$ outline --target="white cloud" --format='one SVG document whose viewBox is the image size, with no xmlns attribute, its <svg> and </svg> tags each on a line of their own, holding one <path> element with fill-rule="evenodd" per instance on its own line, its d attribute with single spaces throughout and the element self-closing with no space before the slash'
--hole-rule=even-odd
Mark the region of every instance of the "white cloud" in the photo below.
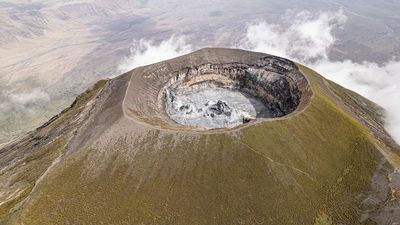
<svg viewBox="0 0 400 225">
<path fill-rule="evenodd" d="M 0 92 L 0 98 L 1 102 L 0 107 L 0 115 L 9 113 L 14 110 L 19 112 L 28 113 L 36 108 L 42 107 L 49 103 L 51 99 L 48 93 L 40 89 L 32 89 L 34 90 L 19 92 L 14 90 L 8 91 L 4 91 Z"/>
<path fill-rule="evenodd" d="M 45 110 L 50 103 L 51 99 L 48 93 L 38 88 L 31 90 L 0 90 L 0 142 L 6 141 L 13 135 L 25 130 L 25 129 L 29 128 L 38 121 L 38 118 L 43 118 Z"/>
<path fill-rule="evenodd" d="M 397 142 L 400 143 L 400 65 L 400 61 L 390 61 L 382 65 L 370 62 L 356 63 L 349 60 L 338 62 L 333 62 L 325 60 L 321 60 L 312 66 L 320 73 L 343 86 L 356 92 L 377 103 L 386 109 L 386 128 Z"/>
<path fill-rule="evenodd" d="M 50 101 L 50 99 L 49 95 L 45 92 L 39 89 L 35 89 L 29 92 L 19 92 L 21 93 L 10 92 L 7 94 L 10 101 L 17 105 L 25 106 L 31 104 L 35 104 L 38 102 L 46 102 Z"/>
<path fill-rule="evenodd" d="M 333 33 L 334 30 L 340 28 L 346 21 L 346 17 L 341 10 L 337 12 L 321 12 L 314 14 L 307 12 L 298 13 L 293 19 L 284 21 L 289 24 L 285 29 L 280 25 L 263 22 L 249 25 L 247 31 L 246 36 L 241 42 L 239 47 L 255 51 L 263 52 L 289 58 L 311 67 L 329 79 L 366 97 L 379 104 L 386 109 L 387 113 L 386 118 L 386 128 L 397 142 L 400 144 L 400 62 L 392 60 L 381 65 L 371 62 L 356 63 L 350 60 L 334 61 L 330 60 L 328 54 L 336 39 Z"/>
<path fill-rule="evenodd" d="M 146 65 L 169 59 L 188 53 L 192 51 L 192 46 L 186 43 L 186 36 L 171 36 L 169 39 L 156 43 L 154 41 L 142 39 L 138 41 L 134 41 L 130 50 L 130 55 L 123 60 L 118 67 L 118 72 L 123 73 L 131 70 L 137 67 Z"/>
<path fill-rule="evenodd" d="M 346 18 L 342 11 L 334 12 L 336 13 L 327 12 L 323 12 L 316 14 L 304 11 L 295 15 L 288 27 L 285 27 L 280 24 L 271 24 L 264 22 L 249 25 L 247 31 L 246 36 L 241 42 L 239 47 L 256 51 L 262 51 L 267 53 L 301 61 L 309 62 L 321 58 L 327 58 L 328 48 L 335 42 L 335 38 L 332 34 L 332 29 L 339 27 L 345 23 Z"/>
</svg>

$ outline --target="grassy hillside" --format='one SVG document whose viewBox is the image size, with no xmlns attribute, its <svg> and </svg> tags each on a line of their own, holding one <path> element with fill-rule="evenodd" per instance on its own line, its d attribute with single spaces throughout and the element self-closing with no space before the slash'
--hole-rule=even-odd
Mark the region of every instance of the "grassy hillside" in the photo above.
<svg viewBox="0 0 400 225">
<path fill-rule="evenodd" d="M 54 166 L 41 182 L 22 195 L 23 203 L 19 208 L 16 204 L 2 205 L 3 218 L 11 208 L 17 209 L 4 220 L 12 224 L 278 224 L 359 224 L 362 202 L 371 185 L 371 179 L 383 157 L 377 149 L 378 140 L 350 109 L 346 103 L 347 90 L 330 84 L 314 72 L 302 66 L 311 84 L 314 95 L 310 104 L 304 111 L 288 118 L 275 120 L 224 133 L 194 133 L 144 128 L 122 117 L 99 135 L 94 142 L 70 154 Z M 35 163 L 57 152 L 63 152 L 63 145 L 58 145 L 25 165 L 35 168 Z M 86 102 L 93 96 L 89 92 Z M 380 112 L 375 112 L 377 121 Z M 29 179 L 21 176 L 21 180 Z"/>
</svg>

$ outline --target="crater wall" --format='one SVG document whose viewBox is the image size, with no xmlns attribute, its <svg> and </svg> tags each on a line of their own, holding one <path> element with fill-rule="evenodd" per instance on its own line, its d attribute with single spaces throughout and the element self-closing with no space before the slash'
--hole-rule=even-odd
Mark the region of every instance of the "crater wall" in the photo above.
<svg viewBox="0 0 400 225">
<path fill-rule="evenodd" d="M 186 129 L 196 129 L 231 128 L 244 123 L 267 120 L 272 118 L 283 117 L 303 108 L 309 102 L 312 92 L 308 82 L 295 63 L 283 58 L 260 53 L 251 53 L 243 50 L 223 49 L 204 49 L 193 53 L 188 57 L 180 57 L 160 63 L 136 69 L 132 72 L 130 85 L 126 94 L 124 104 L 126 114 L 135 119 L 154 125 L 171 128 Z M 195 96 L 195 94 L 214 90 L 221 94 L 220 98 L 210 100 L 204 99 L 205 103 L 202 108 L 194 104 L 188 96 Z M 195 119 L 200 116 L 209 116 L 210 120 L 230 121 L 236 115 L 234 124 L 211 126 L 203 126 L 202 124 L 190 123 L 191 118 Z M 249 105 L 253 106 L 255 113 L 251 116 L 245 109 L 247 105 L 243 102 L 239 102 L 237 106 L 224 100 L 230 96 L 232 92 L 236 92 L 248 99 Z M 183 120 L 178 120 L 175 115 L 184 116 Z M 190 102 L 181 102 L 182 97 Z M 226 92 L 220 90 L 230 90 Z"/>
</svg>

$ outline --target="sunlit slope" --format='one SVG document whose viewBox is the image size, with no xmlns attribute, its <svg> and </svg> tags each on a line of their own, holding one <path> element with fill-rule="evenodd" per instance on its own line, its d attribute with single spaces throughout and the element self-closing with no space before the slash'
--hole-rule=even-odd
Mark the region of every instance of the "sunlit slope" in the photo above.
<svg viewBox="0 0 400 225">
<path fill-rule="evenodd" d="M 22 158 L 18 167 L 8 167 L 1 171 L 0 181 L 3 186 L 26 187 L 21 194 L 16 193 L 7 204 L 0 204 L 2 220 L 8 224 L 278 224 L 312 224 L 323 221 L 327 224 L 360 224 L 361 215 L 366 209 L 363 202 L 371 191 L 372 178 L 384 168 L 387 173 L 393 170 L 381 152 L 386 152 L 392 163 L 396 161 L 395 145 L 386 139 L 386 133 L 374 133 L 371 129 L 381 129 L 380 108 L 359 96 L 331 83 L 307 68 L 301 67 L 311 85 L 314 94 L 309 105 L 303 111 L 286 118 L 277 119 L 225 132 L 182 132 L 155 128 L 136 123 L 123 116 L 120 108 L 129 74 L 98 84 L 95 88 L 81 96 L 80 101 L 41 131 L 39 141 L 41 146 L 31 158 Z M 21 142 L 13 151 L 26 151 L 37 135 L 33 133 L 31 138 Z M 354 98 L 365 105 L 370 105 L 371 112 L 366 112 L 353 102 Z M 46 134 L 54 134 L 56 141 L 45 141 Z M 376 127 L 366 126 L 361 114 Z M 374 224 L 370 219 L 363 222 Z M 12 151 L 3 149 L 3 154 Z M 378 206 L 370 205 L 371 209 Z"/>
</svg>

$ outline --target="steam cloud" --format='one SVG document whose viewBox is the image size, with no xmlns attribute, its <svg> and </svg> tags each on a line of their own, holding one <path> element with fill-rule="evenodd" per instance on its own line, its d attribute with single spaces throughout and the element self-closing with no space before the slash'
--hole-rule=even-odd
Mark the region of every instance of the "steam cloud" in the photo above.
<svg viewBox="0 0 400 225">
<path fill-rule="evenodd" d="M 320 59 L 328 59 L 328 54 L 329 48 L 335 43 L 335 38 L 332 34 L 332 30 L 344 24 L 347 18 L 342 11 L 332 13 L 326 12 L 315 15 L 304 10 L 293 17 L 286 15 L 285 17 L 290 19 L 281 18 L 284 24 L 271 24 L 264 22 L 249 25 L 245 37 L 238 47 L 255 51 L 264 52 L 269 54 L 276 55 L 296 60 L 307 63 Z"/>
<path fill-rule="evenodd" d="M 160 43 L 155 43 L 154 41 L 142 39 L 138 41 L 134 41 L 130 50 L 130 55 L 124 59 L 118 67 L 118 72 L 123 73 L 131 70 L 137 67 L 150 64 L 169 59 L 188 53 L 192 51 L 191 45 L 187 44 L 185 36 L 171 36 L 169 39 L 161 41 Z"/>
<path fill-rule="evenodd" d="M 282 29 L 281 26 L 264 22 L 249 25 L 247 29 L 246 37 L 241 41 L 240 46 L 242 48 L 269 53 L 284 57 L 290 58 L 307 65 L 315 69 L 327 78 L 366 97 L 379 104 L 386 109 L 386 128 L 397 142 L 400 143 L 400 100 L 400 62 L 393 60 L 380 65 L 372 62 L 365 61 L 361 63 L 357 63 L 348 59 L 341 61 L 334 61 L 329 59 L 329 52 L 336 39 L 332 32 L 336 29 L 340 29 L 342 25 L 346 22 L 346 17 L 342 11 L 336 12 L 322 12 L 315 14 L 308 12 L 300 12 L 292 20 L 286 28 Z"/>
<path fill-rule="evenodd" d="M 347 59 L 340 61 L 334 61 L 329 58 L 329 52 L 336 40 L 333 31 L 342 27 L 346 22 L 347 18 L 341 10 L 336 12 L 323 12 L 313 13 L 305 11 L 292 15 L 288 14 L 282 17 L 279 24 L 274 24 L 263 22 L 248 25 L 246 35 L 237 45 L 227 44 L 229 46 L 267 53 L 292 59 L 313 68 L 327 78 L 372 100 L 386 109 L 386 128 L 397 142 L 400 144 L 400 62 L 393 60 L 380 65 L 370 62 L 357 63 Z M 126 72 L 136 67 L 175 57 L 189 52 L 193 49 L 184 36 L 179 37 L 173 36 L 169 39 L 156 43 L 143 39 L 133 44 L 130 56 L 125 58 L 118 68 L 120 72 Z"/>
<path fill-rule="evenodd" d="M 29 121 L 43 114 L 43 108 L 45 108 L 51 100 L 49 95 L 44 91 L 40 89 L 35 89 L 28 91 L 6 90 L 0 91 L 0 118 L 3 118 L 0 121 L 0 143 L 7 141 L 8 135 L 15 132 L 15 130 L 11 129 L 15 124 L 29 124 Z"/>
<path fill-rule="evenodd" d="M 14 91 L 4 91 L 0 92 L 0 99 L 2 100 L 0 104 L 0 114 L 4 112 L 4 113 L 8 113 L 12 110 L 23 111 L 28 111 L 33 108 L 37 107 L 41 107 L 46 104 L 50 101 L 50 97 L 47 93 L 40 89 L 35 89 L 31 91 L 20 92 Z"/>
</svg>

